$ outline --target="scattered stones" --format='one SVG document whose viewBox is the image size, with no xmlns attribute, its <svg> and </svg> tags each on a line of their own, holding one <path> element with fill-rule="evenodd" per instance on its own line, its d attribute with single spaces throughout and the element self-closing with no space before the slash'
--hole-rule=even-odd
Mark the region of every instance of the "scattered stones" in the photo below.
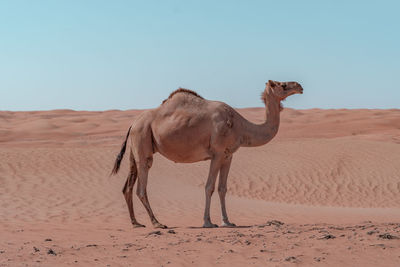
<svg viewBox="0 0 400 267">
<path fill-rule="evenodd" d="M 161 231 L 155 231 L 148 233 L 147 236 L 156 235 L 162 235 Z"/>
<path fill-rule="evenodd" d="M 399 237 L 392 235 L 388 233 L 386 233 L 378 235 L 379 238 L 384 239 L 389 239 L 387 240 L 395 239 L 399 239 Z"/>
<path fill-rule="evenodd" d="M 131 243 L 127 243 L 124 245 L 128 248 L 132 247 L 134 245 Z"/>
<path fill-rule="evenodd" d="M 310 265 L 315 264 L 335 264 L 334 258 L 340 253 L 359 253 L 362 248 L 365 253 L 378 253 L 387 252 L 395 256 L 394 260 L 400 259 L 393 248 L 399 249 L 400 230 L 386 224 L 381 224 L 364 230 L 356 225 L 350 228 L 332 225 L 315 224 L 307 226 L 268 221 L 265 228 L 252 227 L 240 229 L 228 229 L 218 232 L 199 232 L 203 230 L 188 231 L 179 228 L 169 229 L 153 229 L 140 233 L 124 242 L 106 239 L 110 245 L 89 243 L 91 239 L 86 240 L 86 245 L 82 243 L 72 245 L 67 243 L 65 251 L 54 245 L 60 241 L 56 235 L 56 240 L 39 238 L 39 242 L 34 241 L 11 245 L 18 251 L 23 251 L 32 258 L 34 263 L 38 258 L 42 261 L 56 259 L 70 255 L 77 258 L 83 253 L 91 251 L 91 255 L 88 259 L 91 264 L 109 260 L 111 256 L 115 259 L 122 258 L 126 259 L 135 254 L 150 253 L 170 253 L 171 255 L 192 256 L 202 255 L 203 249 L 209 249 L 208 242 L 221 249 L 220 253 L 214 255 L 222 255 L 219 262 L 241 257 L 256 265 L 266 261 L 273 261 L 277 264 L 294 266 L 308 260 Z M 304 255 L 304 259 L 295 246 L 303 248 L 306 244 L 313 251 Z M 334 244 L 339 245 L 337 242 L 341 243 L 342 251 L 329 251 Z M 0 251 L 0 257 L 6 257 L 10 249 L 3 247 Z M 102 255 L 103 251 L 108 252 L 111 245 L 115 248 L 112 255 Z M 197 253 L 190 249 L 193 244 L 198 248 Z M 69 263 L 74 266 L 74 259 L 70 257 Z M 162 264 L 170 266 L 166 258 Z M 160 241 L 160 245 L 154 245 L 156 240 Z M 288 242 L 287 238 L 293 238 L 293 242 Z M 327 241 L 335 238 L 339 240 Z"/>
<path fill-rule="evenodd" d="M 56 256 L 57 254 L 54 250 L 50 249 L 49 249 L 47 253 L 47 254 Z"/>
<path fill-rule="evenodd" d="M 319 261 L 326 259 L 324 257 L 320 258 L 322 257 L 314 257 L 314 260 L 318 262 L 321 262 Z"/>
<path fill-rule="evenodd" d="M 290 257 L 286 257 L 285 260 L 286 261 L 295 263 L 296 261 L 297 263 L 297 258 L 293 256 L 288 256 Z"/>
<path fill-rule="evenodd" d="M 284 223 L 280 221 L 276 220 L 269 220 L 271 221 L 266 221 L 268 222 L 264 225 L 268 226 L 272 226 L 271 225 L 279 227 L 283 225 L 284 225 Z"/>
<path fill-rule="evenodd" d="M 373 235 L 371 234 L 379 233 L 379 231 L 375 230 L 373 230 L 366 233 L 369 235 Z"/>
<path fill-rule="evenodd" d="M 325 235 L 320 238 L 317 238 L 321 240 L 322 239 L 327 239 L 325 240 L 330 239 L 332 239 L 337 238 L 335 236 L 330 234 L 327 234 Z"/>
</svg>

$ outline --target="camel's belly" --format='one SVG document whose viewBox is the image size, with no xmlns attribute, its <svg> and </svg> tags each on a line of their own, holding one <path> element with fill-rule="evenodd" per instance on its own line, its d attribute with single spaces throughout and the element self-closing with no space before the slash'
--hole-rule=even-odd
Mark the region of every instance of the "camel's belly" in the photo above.
<svg viewBox="0 0 400 267">
<path fill-rule="evenodd" d="M 211 154 L 209 150 L 208 146 L 195 141 L 190 141 L 190 142 L 182 140 L 178 141 L 179 140 L 166 140 L 161 138 L 161 142 L 154 141 L 156 142 L 154 144 L 156 149 L 160 154 L 169 159 L 175 162 L 184 163 L 190 163 L 207 160 L 211 158 Z"/>
<path fill-rule="evenodd" d="M 184 153 L 178 154 L 166 152 L 167 151 L 160 151 L 162 150 L 158 151 L 165 157 L 172 161 L 179 163 L 193 163 L 195 162 L 207 160 L 211 158 L 211 156 L 207 153 L 190 153 L 192 154 Z"/>
<path fill-rule="evenodd" d="M 169 131 L 165 131 L 159 134 L 155 131 L 153 134 L 155 150 L 167 158 L 175 162 L 185 163 L 189 163 L 207 160 L 211 158 L 210 146 L 210 136 L 207 132 L 202 132 L 201 129 L 176 129 Z"/>
</svg>

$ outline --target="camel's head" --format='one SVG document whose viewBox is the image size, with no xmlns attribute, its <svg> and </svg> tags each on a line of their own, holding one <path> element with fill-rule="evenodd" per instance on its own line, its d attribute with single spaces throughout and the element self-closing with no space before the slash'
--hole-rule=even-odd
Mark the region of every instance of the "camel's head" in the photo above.
<svg viewBox="0 0 400 267">
<path fill-rule="evenodd" d="M 301 94 L 303 93 L 303 89 L 301 85 L 299 83 L 295 82 L 281 82 L 269 80 L 266 84 L 266 91 L 268 90 L 271 92 L 281 101 L 285 99 L 289 96 L 295 94 Z"/>
</svg>

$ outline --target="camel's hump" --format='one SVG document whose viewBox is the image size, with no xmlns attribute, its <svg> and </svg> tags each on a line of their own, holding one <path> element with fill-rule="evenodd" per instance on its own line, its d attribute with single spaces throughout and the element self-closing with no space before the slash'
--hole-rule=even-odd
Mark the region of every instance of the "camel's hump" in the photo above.
<svg viewBox="0 0 400 267">
<path fill-rule="evenodd" d="M 185 93 L 193 95 L 202 99 L 204 98 L 202 97 L 196 92 L 192 90 L 184 88 L 179 88 L 177 89 L 170 94 L 168 98 L 163 101 L 162 103 L 166 102 L 167 100 L 171 98 L 176 94 L 181 93 Z"/>
</svg>

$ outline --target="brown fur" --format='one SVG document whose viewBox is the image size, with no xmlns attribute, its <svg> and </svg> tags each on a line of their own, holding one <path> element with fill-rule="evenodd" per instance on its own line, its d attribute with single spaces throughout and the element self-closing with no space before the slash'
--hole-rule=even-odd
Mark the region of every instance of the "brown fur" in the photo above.
<svg viewBox="0 0 400 267">
<path fill-rule="evenodd" d="M 180 93 L 186 93 L 191 94 L 202 99 L 205 99 L 202 97 L 196 92 L 192 90 L 184 88 L 178 88 L 178 89 L 172 92 L 167 99 L 163 100 L 162 104 L 166 102 L 167 100 L 172 98 L 175 94 Z"/>
<path fill-rule="evenodd" d="M 265 89 L 261 94 L 261 99 L 266 106 L 267 104 L 268 99 L 267 97 L 267 93 Z M 282 104 L 283 103 L 278 104 L 280 105 L 280 110 L 281 112 L 284 108 Z M 282 101 L 284 101 L 283 99 Z"/>
</svg>

